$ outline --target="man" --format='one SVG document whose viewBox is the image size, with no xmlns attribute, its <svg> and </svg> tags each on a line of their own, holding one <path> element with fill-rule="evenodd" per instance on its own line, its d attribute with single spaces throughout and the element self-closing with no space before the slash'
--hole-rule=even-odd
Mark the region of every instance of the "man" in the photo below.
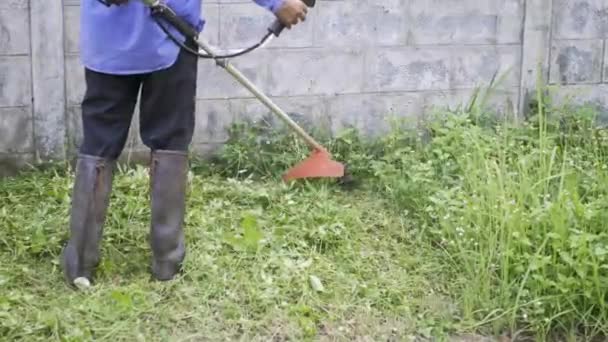
<svg viewBox="0 0 608 342">
<path fill-rule="evenodd" d="M 111 6 L 106 6 L 99 0 L 81 0 L 81 56 L 85 69 L 86 90 L 82 103 L 82 125 L 84 138 L 78 155 L 70 219 L 70 238 L 63 252 L 62 263 L 66 281 L 71 285 L 79 284 L 90 285 L 100 260 L 100 243 L 111 190 L 115 162 L 124 148 L 138 95 L 141 90 L 140 119 L 140 133 L 143 143 L 151 149 L 150 180 L 151 211 L 150 242 L 152 253 L 151 272 L 154 278 L 161 281 L 170 280 L 180 271 L 185 255 L 184 235 L 182 225 L 185 213 L 185 200 L 188 166 L 188 151 L 193 134 L 195 115 L 195 98 L 197 82 L 197 57 L 182 50 L 168 37 L 151 17 L 148 9 L 138 0 L 106 0 Z M 307 6 L 299 0 L 252 0 L 257 4 L 271 12 L 289 28 L 305 18 Z M 206 22 L 200 17 L 202 0 L 168 0 L 164 2 L 201 33 Z"/>
</svg>

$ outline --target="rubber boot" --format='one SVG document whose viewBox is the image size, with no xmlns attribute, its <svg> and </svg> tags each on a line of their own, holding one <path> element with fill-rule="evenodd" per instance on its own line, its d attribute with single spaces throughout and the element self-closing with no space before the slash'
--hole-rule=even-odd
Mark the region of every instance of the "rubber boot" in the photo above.
<svg viewBox="0 0 608 342">
<path fill-rule="evenodd" d="M 62 254 L 62 264 L 66 281 L 71 285 L 75 285 L 73 280 L 85 278 L 87 282 L 92 282 L 95 271 L 100 261 L 100 244 L 112 187 L 114 162 L 106 159 L 80 154 L 76 164 L 76 171 L 74 184 L 72 192 L 72 201 L 70 217 L 70 238 Z"/>
<path fill-rule="evenodd" d="M 185 207 L 188 166 L 188 156 L 186 152 L 157 150 L 151 153 L 150 179 L 151 183 L 151 228 L 150 241 L 152 252 L 152 275 L 156 280 L 165 281 L 173 279 L 175 275 L 181 271 L 182 263 L 185 257 L 185 246 L 183 226 Z"/>
</svg>

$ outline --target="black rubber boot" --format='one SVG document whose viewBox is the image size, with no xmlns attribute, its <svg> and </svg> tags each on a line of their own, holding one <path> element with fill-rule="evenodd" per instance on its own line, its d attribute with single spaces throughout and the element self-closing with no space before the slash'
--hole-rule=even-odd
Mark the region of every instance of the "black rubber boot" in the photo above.
<svg viewBox="0 0 608 342">
<path fill-rule="evenodd" d="M 100 261 L 100 244 L 112 187 L 114 162 L 94 156 L 80 155 L 77 161 L 75 179 L 72 194 L 72 199 L 70 223 L 70 238 L 63 252 L 62 261 L 65 278 L 69 285 L 74 285 L 74 280 L 78 278 L 86 278 L 87 282 L 92 282 L 96 268 Z"/>
<path fill-rule="evenodd" d="M 185 212 L 186 192 L 188 169 L 188 156 L 187 152 L 158 150 L 152 152 L 150 169 L 151 191 L 151 245 L 153 257 L 152 262 L 152 274 L 155 279 L 161 281 L 172 280 L 175 275 L 181 271 L 182 263 L 185 257 L 185 246 L 183 224 Z"/>
</svg>

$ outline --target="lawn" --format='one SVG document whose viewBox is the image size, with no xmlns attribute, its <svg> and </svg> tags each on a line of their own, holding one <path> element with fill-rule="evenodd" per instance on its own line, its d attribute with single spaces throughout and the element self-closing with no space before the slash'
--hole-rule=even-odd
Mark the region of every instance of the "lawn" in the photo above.
<svg viewBox="0 0 608 342">
<path fill-rule="evenodd" d="M 387 136 L 365 140 L 353 130 L 324 141 L 338 159 L 346 161 L 357 183 L 353 187 L 325 180 L 282 184 L 279 173 L 308 154 L 304 145 L 292 136 L 241 125 L 235 127 L 223 153 L 211 162 L 193 160 L 186 223 L 188 253 L 183 276 L 170 283 L 157 283 L 150 280 L 148 235 L 149 219 L 147 171 L 141 167 L 121 167 L 117 174 L 103 241 L 103 259 L 96 286 L 88 292 L 73 291 L 63 284 L 58 257 L 67 236 L 72 170 L 60 164 L 26 173 L 0 181 L 0 337 L 6 341 L 78 341 L 93 340 L 130 341 L 270 340 L 373 341 L 448 340 L 467 334 L 517 340 L 590 340 L 608 334 L 608 197 L 608 132 L 596 123 L 593 110 L 552 108 L 543 103 L 527 121 L 514 124 L 473 107 L 434 116 L 422 130 L 412 131 L 396 126 Z"/>
<path fill-rule="evenodd" d="M 361 194 L 347 194 L 325 187 L 290 188 L 277 182 L 250 182 L 198 176 L 192 178 L 187 221 L 188 255 L 184 274 L 177 282 L 159 284 L 149 280 L 149 252 L 147 243 L 148 213 L 146 193 L 147 175 L 143 169 L 122 173 L 117 181 L 104 241 L 104 259 L 98 284 L 90 293 L 75 293 L 64 286 L 57 261 L 67 225 L 70 178 L 52 173 L 33 173 L 3 185 L 2 224 L 10 230 L 2 236 L 3 252 L 1 257 L 2 295 L 0 303 L 3 313 L 0 333 L 11 341 L 19 337 L 29 340 L 94 338 L 102 340 L 180 340 L 266 339 L 299 338 L 321 334 L 332 336 L 375 336 L 413 333 L 417 327 L 409 315 L 414 306 L 431 305 L 437 270 L 409 240 L 410 230 L 405 223 L 391 217 L 380 200 L 374 201 Z M 407 298 L 427 299 L 427 303 L 408 303 Z"/>
</svg>

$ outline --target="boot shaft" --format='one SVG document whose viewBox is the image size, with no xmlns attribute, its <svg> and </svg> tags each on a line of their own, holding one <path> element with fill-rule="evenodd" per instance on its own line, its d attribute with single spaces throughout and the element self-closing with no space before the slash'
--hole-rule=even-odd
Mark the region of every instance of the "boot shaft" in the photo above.
<svg viewBox="0 0 608 342">
<path fill-rule="evenodd" d="M 112 187 L 114 169 L 115 165 L 113 161 L 98 157 L 80 154 L 77 160 L 72 195 L 69 232 L 70 230 L 70 238 L 63 252 L 62 260 L 66 281 L 71 285 L 76 278 L 83 277 L 90 281 L 100 260 L 100 244 Z"/>
<path fill-rule="evenodd" d="M 188 154 L 184 152 L 172 151 L 153 151 L 151 157 L 150 173 L 151 209 L 151 246 L 153 254 L 152 271 L 155 278 L 159 280 L 169 280 L 181 269 L 181 264 L 185 256 L 185 246 L 183 228 L 183 223 L 185 214 L 188 167 Z"/>
</svg>

